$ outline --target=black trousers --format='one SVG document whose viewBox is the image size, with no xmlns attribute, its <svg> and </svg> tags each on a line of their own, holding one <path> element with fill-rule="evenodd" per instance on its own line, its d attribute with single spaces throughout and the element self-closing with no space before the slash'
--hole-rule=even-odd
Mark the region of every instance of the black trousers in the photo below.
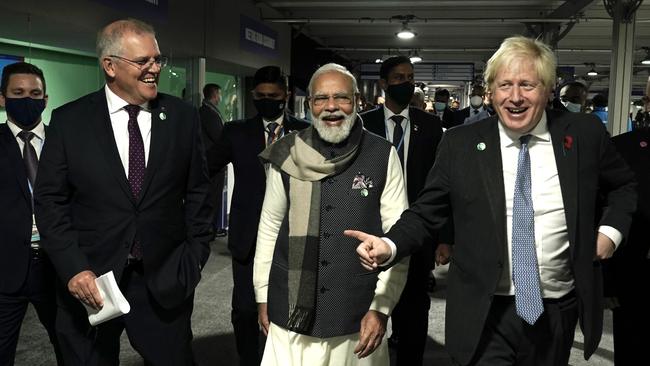
<svg viewBox="0 0 650 366">
<path fill-rule="evenodd" d="M 193 298 L 188 299 L 184 304 L 174 310 L 164 309 L 158 305 L 147 290 L 141 263 L 127 266 L 119 285 L 131 307 L 130 313 L 94 327 L 89 326 L 86 312 L 80 302 L 75 299 L 62 287 L 58 297 L 59 303 L 56 326 L 58 336 L 66 365 L 86 365 L 90 366 L 119 365 L 120 339 L 121 334 L 125 328 L 130 344 L 143 358 L 145 365 L 163 366 L 192 365 L 193 361 L 191 345 L 192 335 L 190 322 L 193 306 Z"/>
<path fill-rule="evenodd" d="M 260 344 L 261 331 L 258 322 L 257 304 L 255 298 L 253 284 L 253 269 L 254 249 L 249 257 L 242 261 L 232 258 L 233 279 L 234 285 L 232 297 L 232 306 L 231 319 L 233 326 L 235 335 L 237 351 L 239 356 L 240 366 L 259 366 L 261 361 Z"/>
<path fill-rule="evenodd" d="M 421 366 L 423 362 L 423 356 L 428 335 L 428 318 L 431 301 L 427 291 L 429 275 L 432 265 L 430 259 L 424 255 L 414 254 L 410 260 L 407 281 L 401 296 L 391 315 L 392 331 L 391 338 L 397 340 L 397 347 L 391 351 L 396 352 L 396 366 Z"/>
<path fill-rule="evenodd" d="M 224 186 L 225 174 L 226 169 L 223 171 L 218 173 L 212 178 L 211 189 L 213 193 L 213 202 L 214 206 L 213 215 L 213 228 L 215 232 L 224 228 L 227 227 L 227 223 L 223 222 L 224 218 L 222 213 L 223 197 L 223 190 Z"/>
<path fill-rule="evenodd" d="M 46 258 L 32 257 L 28 274 L 24 285 L 18 292 L 10 294 L 0 293 L 0 366 L 13 366 L 21 326 L 29 303 L 33 305 L 40 321 L 46 330 L 54 349 L 58 365 L 63 365 L 55 331 L 56 304 L 55 287 L 55 274 L 50 262 Z M 47 352 L 47 350 L 39 349 L 31 352 Z"/>
<path fill-rule="evenodd" d="M 626 273 L 628 276 L 623 283 L 616 284 L 620 287 L 617 295 L 620 305 L 613 310 L 614 361 L 616 366 L 638 365 L 644 363 L 647 358 L 647 348 L 650 344 L 650 306 L 650 300 L 648 300 L 648 290 L 650 278 L 650 258 L 627 263 Z"/>
<path fill-rule="evenodd" d="M 577 300 L 573 292 L 559 299 L 544 299 L 544 312 L 534 325 L 529 325 L 516 314 L 514 296 L 495 296 L 475 355 L 469 365 L 478 366 L 560 366 L 568 364 L 571 349 L 578 317 Z"/>
</svg>

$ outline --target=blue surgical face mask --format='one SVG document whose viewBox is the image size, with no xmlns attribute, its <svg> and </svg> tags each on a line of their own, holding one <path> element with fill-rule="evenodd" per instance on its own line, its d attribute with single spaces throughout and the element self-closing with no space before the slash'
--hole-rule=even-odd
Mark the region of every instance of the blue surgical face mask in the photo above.
<svg viewBox="0 0 650 366">
<path fill-rule="evenodd" d="M 582 107 L 580 104 L 569 102 L 563 102 L 564 106 L 571 112 L 576 113 L 581 112 Z"/>
<path fill-rule="evenodd" d="M 443 102 L 435 102 L 434 106 L 435 110 L 439 112 L 445 110 L 447 103 Z"/>
<path fill-rule="evenodd" d="M 5 109 L 12 122 L 23 129 L 30 130 L 37 125 L 40 120 L 42 112 L 45 108 L 46 103 L 45 99 L 35 99 L 30 97 L 14 98 L 5 97 Z"/>
</svg>

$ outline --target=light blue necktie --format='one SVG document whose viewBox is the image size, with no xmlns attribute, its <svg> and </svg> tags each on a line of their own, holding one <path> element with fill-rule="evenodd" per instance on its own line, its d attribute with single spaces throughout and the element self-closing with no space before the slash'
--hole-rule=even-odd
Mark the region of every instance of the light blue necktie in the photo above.
<svg viewBox="0 0 650 366">
<path fill-rule="evenodd" d="M 532 326 L 544 311 L 541 294 L 538 267 L 535 244 L 534 217 L 534 210 L 531 195 L 531 171 L 528 145 L 531 135 L 520 136 L 521 147 L 518 157 L 518 163 L 513 202 L 512 235 L 512 273 L 515 290 L 515 301 L 517 314 Z"/>
</svg>

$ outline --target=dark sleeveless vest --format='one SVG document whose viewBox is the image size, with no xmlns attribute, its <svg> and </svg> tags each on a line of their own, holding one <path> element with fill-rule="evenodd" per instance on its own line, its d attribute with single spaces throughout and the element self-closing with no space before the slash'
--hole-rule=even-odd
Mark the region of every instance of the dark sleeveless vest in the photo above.
<svg viewBox="0 0 650 366">
<path fill-rule="evenodd" d="M 385 184 L 391 144 L 384 139 L 364 130 L 356 158 L 345 171 L 321 181 L 320 235 L 318 261 L 318 274 L 316 294 L 316 315 L 312 329 L 306 335 L 325 338 L 355 333 L 360 330 L 360 321 L 369 309 L 377 282 L 378 271 L 370 272 L 361 267 L 356 251 L 359 241 L 342 235 L 345 229 L 358 229 L 379 236 L 383 235 L 380 212 L 380 200 Z M 288 265 L 288 212 L 281 225 L 275 248 L 269 279 L 268 298 L 268 314 L 270 322 L 286 328 L 288 315 Z M 363 175 L 372 180 L 374 187 L 367 190 L 367 196 L 363 195 L 360 189 L 351 189 L 356 175 Z M 288 198 L 288 175 L 282 173 L 285 184 L 285 193 Z"/>
</svg>

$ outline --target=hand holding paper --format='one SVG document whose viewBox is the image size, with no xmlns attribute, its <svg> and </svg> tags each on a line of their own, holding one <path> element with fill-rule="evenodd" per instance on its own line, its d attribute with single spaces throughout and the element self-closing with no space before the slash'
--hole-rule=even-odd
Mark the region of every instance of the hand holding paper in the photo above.
<svg viewBox="0 0 650 366">
<path fill-rule="evenodd" d="M 94 326 L 128 313 L 130 310 L 130 305 L 121 292 L 112 271 L 111 271 L 95 279 L 95 282 L 98 290 L 103 301 L 103 307 L 100 309 L 96 309 L 82 302 L 88 313 L 89 323 Z"/>
</svg>

